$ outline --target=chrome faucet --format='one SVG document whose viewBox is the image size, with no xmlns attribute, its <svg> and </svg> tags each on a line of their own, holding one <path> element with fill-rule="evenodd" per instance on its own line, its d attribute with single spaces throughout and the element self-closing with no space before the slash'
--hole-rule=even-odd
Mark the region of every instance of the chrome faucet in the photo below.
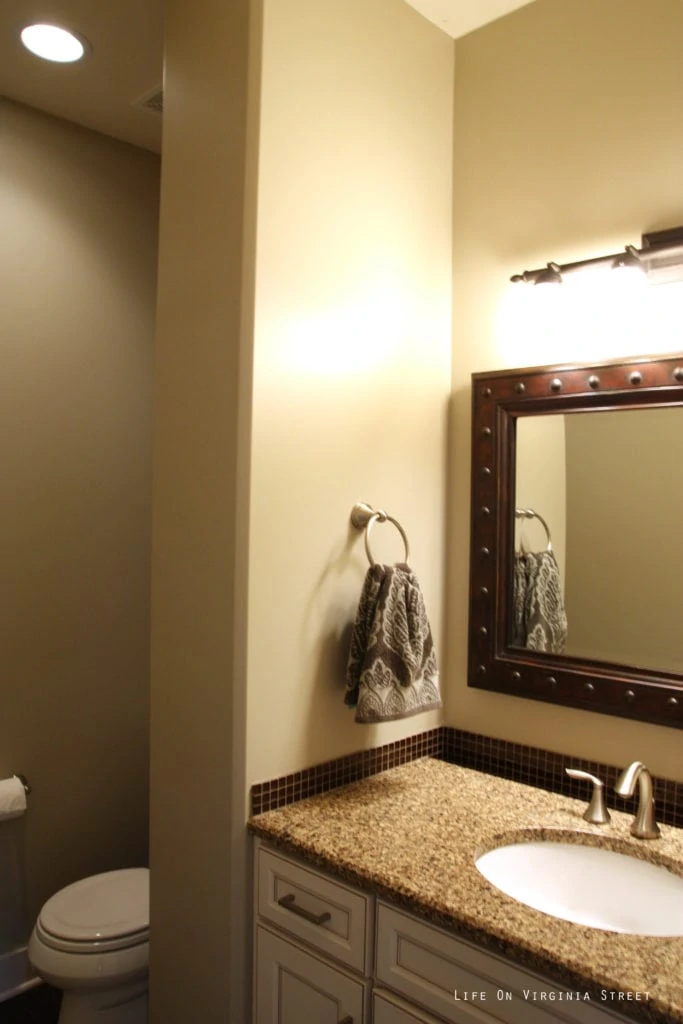
<svg viewBox="0 0 683 1024">
<path fill-rule="evenodd" d="M 635 837 L 643 839 L 650 839 L 657 838 L 661 833 L 655 819 L 653 788 L 652 780 L 649 770 L 642 762 L 635 761 L 621 773 L 615 786 L 615 791 L 619 796 L 631 797 L 634 793 L 637 781 L 639 788 L 638 808 L 631 829 L 631 834 Z"/>
</svg>

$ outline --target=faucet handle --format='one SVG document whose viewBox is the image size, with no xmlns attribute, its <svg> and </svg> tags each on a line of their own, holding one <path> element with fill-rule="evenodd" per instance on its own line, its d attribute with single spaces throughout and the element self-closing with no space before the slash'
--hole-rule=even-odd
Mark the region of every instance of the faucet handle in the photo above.
<svg viewBox="0 0 683 1024">
<path fill-rule="evenodd" d="M 605 803 L 604 783 L 597 777 L 587 772 L 581 770 L 570 768 L 565 768 L 566 774 L 572 778 L 589 781 L 593 783 L 593 789 L 590 802 L 582 817 L 587 821 L 594 824 L 607 824 L 611 819 Z"/>
</svg>

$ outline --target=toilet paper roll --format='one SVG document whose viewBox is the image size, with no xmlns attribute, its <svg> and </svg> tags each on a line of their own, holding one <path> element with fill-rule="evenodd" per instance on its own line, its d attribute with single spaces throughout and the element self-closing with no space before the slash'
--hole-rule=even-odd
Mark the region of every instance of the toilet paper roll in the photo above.
<svg viewBox="0 0 683 1024">
<path fill-rule="evenodd" d="M 18 777 L 14 776 L 0 781 L 0 821 L 7 820 L 23 815 L 26 810 L 26 792 L 22 782 Z"/>
</svg>

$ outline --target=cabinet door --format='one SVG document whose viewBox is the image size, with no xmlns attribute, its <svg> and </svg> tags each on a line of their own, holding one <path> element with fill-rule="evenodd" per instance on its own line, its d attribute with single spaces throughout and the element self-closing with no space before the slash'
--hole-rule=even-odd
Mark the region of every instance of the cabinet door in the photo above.
<svg viewBox="0 0 683 1024">
<path fill-rule="evenodd" d="M 365 1024 L 364 1006 L 366 999 L 366 985 L 288 941 L 259 926 L 257 930 L 256 963 L 256 1001 L 255 1024 Z"/>
</svg>

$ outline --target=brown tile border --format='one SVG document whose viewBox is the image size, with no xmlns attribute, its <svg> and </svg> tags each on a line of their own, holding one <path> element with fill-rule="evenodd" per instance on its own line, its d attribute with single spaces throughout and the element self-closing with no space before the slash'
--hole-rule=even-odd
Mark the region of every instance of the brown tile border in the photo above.
<svg viewBox="0 0 683 1024">
<path fill-rule="evenodd" d="M 265 782 L 254 784 L 251 789 L 251 814 L 258 814 L 341 786 L 422 757 L 433 757 L 565 795 L 588 800 L 590 793 L 589 784 L 569 779 L 563 770 L 569 764 L 604 779 L 608 806 L 624 811 L 633 806 L 633 801 L 626 801 L 614 795 L 614 784 L 621 768 L 583 759 L 572 758 L 542 749 L 443 726 L 379 747 L 361 751 Z M 656 777 L 654 781 L 658 821 L 683 828 L 683 783 Z"/>
<path fill-rule="evenodd" d="M 443 727 L 439 727 L 380 747 L 361 751 L 336 759 L 266 782 L 254 784 L 251 789 L 251 813 L 256 814 L 283 806 L 301 799 L 327 791 L 422 757 L 441 757 L 443 745 Z"/>
</svg>

